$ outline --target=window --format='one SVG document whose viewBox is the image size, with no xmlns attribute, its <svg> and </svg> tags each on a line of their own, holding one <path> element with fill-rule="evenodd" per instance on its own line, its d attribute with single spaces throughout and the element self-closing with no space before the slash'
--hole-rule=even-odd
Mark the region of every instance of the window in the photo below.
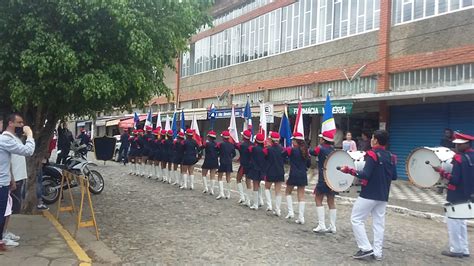
<svg viewBox="0 0 474 266">
<path fill-rule="evenodd" d="M 392 20 L 392 24 L 396 25 L 397 24 L 421 19 L 433 16 L 440 15 L 450 12 L 453 12 L 473 7 L 473 0 L 393 0 Z"/>
</svg>

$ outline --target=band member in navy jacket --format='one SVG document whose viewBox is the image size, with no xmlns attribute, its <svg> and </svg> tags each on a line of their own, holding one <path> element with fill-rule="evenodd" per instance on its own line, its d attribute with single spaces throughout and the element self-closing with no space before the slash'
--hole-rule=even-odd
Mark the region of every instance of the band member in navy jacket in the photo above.
<svg viewBox="0 0 474 266">
<path fill-rule="evenodd" d="M 266 178 L 265 181 L 265 197 L 267 204 L 267 211 L 272 211 L 272 206 L 271 195 L 270 191 L 272 184 L 275 184 L 275 209 L 273 214 L 277 216 L 281 216 L 281 212 L 280 208 L 282 199 L 281 192 L 281 186 L 284 181 L 284 177 L 285 173 L 284 166 L 285 161 L 284 150 L 279 143 L 280 141 L 280 135 L 276 132 L 271 132 L 269 137 L 271 141 L 269 147 L 267 147 L 267 165 L 268 165 Z"/>
<path fill-rule="evenodd" d="M 250 141 L 252 134 L 250 130 L 246 130 L 242 133 L 243 141 L 234 145 L 239 152 L 240 157 L 239 158 L 240 165 L 237 174 L 236 178 L 237 186 L 239 192 L 240 198 L 238 203 L 247 205 L 249 207 L 251 206 L 250 201 L 250 197 L 245 193 L 244 188 L 242 184 L 242 179 L 245 174 L 246 178 L 246 187 L 249 191 L 252 187 L 251 180 L 248 175 L 250 168 L 250 154 L 249 147 L 253 145 L 251 141 Z"/>
<path fill-rule="evenodd" d="M 219 200 L 224 197 L 228 200 L 230 197 L 230 189 L 231 173 L 233 172 L 232 165 L 232 161 L 236 154 L 234 145 L 230 141 L 231 137 L 229 131 L 224 131 L 220 134 L 224 141 L 218 143 L 217 148 L 219 156 L 218 180 L 219 186 L 219 195 L 215 198 Z M 224 194 L 224 183 L 222 178 L 225 173 L 226 179 L 226 189 Z"/>
<path fill-rule="evenodd" d="M 145 172 L 144 166 L 143 156 L 144 147 L 145 147 L 144 133 L 143 129 L 138 129 L 137 132 L 137 141 L 139 149 L 137 150 L 136 157 L 137 169 L 138 167 L 137 175 L 142 176 L 144 176 Z"/>
<path fill-rule="evenodd" d="M 186 129 L 186 139 L 183 144 L 184 152 L 182 165 L 183 173 L 183 186 L 180 188 L 184 189 L 188 188 L 192 190 L 194 187 L 194 165 L 198 162 L 199 158 L 199 147 L 198 143 L 194 139 L 194 129 Z M 188 184 L 188 175 L 189 177 L 189 187 Z"/>
<path fill-rule="evenodd" d="M 362 171 L 358 171 L 352 168 L 345 166 L 341 167 L 342 172 L 347 173 L 359 178 L 361 185 L 361 192 L 354 205 L 351 216 L 351 221 L 354 234 L 359 250 L 352 258 L 361 259 L 371 256 L 377 260 L 382 260 L 382 254 L 386 207 L 389 196 L 391 181 L 397 179 L 396 164 L 396 157 L 389 152 L 385 150 L 385 146 L 388 144 L 389 136 L 388 132 L 384 130 L 378 130 L 373 133 L 371 141 L 371 150 L 366 152 L 365 161 L 365 165 Z M 373 219 L 372 225 L 374 232 L 373 248 L 367 237 L 365 226 L 365 222 L 370 213 Z"/>
<path fill-rule="evenodd" d="M 288 207 L 288 214 L 285 219 L 290 219 L 294 217 L 293 204 L 291 194 L 295 186 L 297 187 L 297 192 L 299 212 L 299 217 L 295 222 L 299 224 L 304 224 L 304 213 L 305 205 L 304 198 L 305 188 L 308 184 L 307 171 L 311 163 L 310 156 L 303 135 L 298 132 L 294 132 L 292 139 L 293 148 L 287 148 L 284 153 L 289 158 L 290 166 L 290 171 L 286 189 L 286 196 Z"/>
<path fill-rule="evenodd" d="M 130 150 L 128 155 L 128 159 L 131 165 L 131 167 L 130 174 L 137 175 L 138 175 L 137 162 L 140 147 L 138 141 L 138 132 L 137 130 L 133 130 L 131 135 L 129 139 L 130 146 Z"/>
<path fill-rule="evenodd" d="M 318 157 L 318 181 L 314 191 L 317 215 L 318 217 L 318 226 L 312 230 L 316 233 L 323 233 L 328 231 L 332 233 L 336 233 L 336 212 L 335 197 L 336 193 L 328 187 L 325 181 L 324 174 L 324 165 L 329 154 L 334 151 L 334 138 L 332 132 L 326 131 L 319 135 L 320 143 L 317 147 L 312 150 L 310 150 L 310 154 Z M 326 228 L 325 221 L 325 212 L 324 208 L 323 203 L 324 196 L 326 196 L 329 209 L 330 223 L 329 228 Z"/>
<path fill-rule="evenodd" d="M 143 159 L 144 174 L 150 179 L 153 175 L 153 161 L 152 146 L 154 145 L 154 141 L 155 137 L 152 133 L 152 127 L 148 126 L 146 126 L 146 133 L 144 136 L 143 140 L 144 144 L 143 155 L 142 159 Z"/>
<path fill-rule="evenodd" d="M 171 172 L 174 152 L 173 151 L 173 134 L 174 134 L 172 130 L 168 130 L 167 132 L 166 130 L 166 139 L 162 141 L 162 158 L 161 163 L 163 174 L 163 182 L 167 182 L 171 185 Z"/>
<path fill-rule="evenodd" d="M 254 200 L 253 205 L 249 208 L 254 210 L 258 210 L 260 199 L 262 196 L 260 190 L 260 182 L 264 180 L 265 176 L 266 176 L 267 164 L 265 156 L 267 151 L 264 147 L 265 136 L 260 133 L 255 136 L 255 145 L 249 147 L 250 155 L 251 161 L 250 159 L 251 165 L 250 170 L 248 176 L 252 179 L 253 185 Z"/>
<path fill-rule="evenodd" d="M 212 130 L 208 132 L 207 137 L 208 138 L 201 148 L 205 151 L 205 155 L 204 160 L 202 167 L 202 174 L 204 190 L 203 193 L 210 193 L 210 195 L 214 195 L 214 189 L 216 180 L 215 179 L 215 175 L 219 167 L 218 158 L 218 150 L 216 140 L 215 142 L 216 137 L 216 133 Z M 209 172 L 210 182 L 211 184 L 209 188 L 207 178 Z"/>
<path fill-rule="evenodd" d="M 474 140 L 474 136 L 455 132 L 453 143 L 455 144 L 457 152 L 452 161 L 453 167 L 451 173 L 447 173 L 439 167 L 435 170 L 439 171 L 442 176 L 448 180 L 447 201 L 451 204 L 465 203 L 473 200 L 474 192 L 474 151 L 471 146 L 471 145 Z M 447 224 L 449 240 L 449 250 L 441 252 L 443 255 L 453 257 L 469 257 L 470 255 L 466 220 L 460 219 L 452 219 L 448 217 L 447 220 Z"/>
<path fill-rule="evenodd" d="M 178 168 L 181 164 L 183 159 L 184 151 L 183 143 L 184 141 L 184 133 L 182 132 L 178 132 L 176 141 L 175 139 L 173 145 L 173 153 L 174 151 L 173 159 L 172 164 L 173 162 L 173 167 L 172 176 L 174 176 L 175 180 L 176 181 L 172 184 L 175 185 L 181 186 L 181 174 Z"/>
</svg>

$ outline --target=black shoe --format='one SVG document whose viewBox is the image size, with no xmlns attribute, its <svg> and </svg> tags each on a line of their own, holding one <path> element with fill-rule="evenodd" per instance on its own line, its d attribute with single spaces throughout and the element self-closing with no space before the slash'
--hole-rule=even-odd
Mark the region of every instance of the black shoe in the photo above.
<svg viewBox="0 0 474 266">
<path fill-rule="evenodd" d="M 447 251 L 442 251 L 442 253 L 441 254 L 445 256 L 459 258 L 461 258 L 465 255 L 462 253 L 458 253 Z M 468 255 L 470 254 L 465 254 Z"/>
<path fill-rule="evenodd" d="M 359 250 L 357 253 L 352 256 L 355 259 L 362 259 L 373 255 L 373 250 L 367 251 L 366 251 Z"/>
</svg>

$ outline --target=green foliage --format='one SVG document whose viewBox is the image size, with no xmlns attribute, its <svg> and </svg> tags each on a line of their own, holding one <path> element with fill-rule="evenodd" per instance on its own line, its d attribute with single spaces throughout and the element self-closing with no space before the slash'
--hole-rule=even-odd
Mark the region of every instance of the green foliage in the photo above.
<svg viewBox="0 0 474 266">
<path fill-rule="evenodd" d="M 210 1 L 135 0 L 0 0 L 0 105 L 9 106 L 18 110 L 39 110 L 44 113 L 54 114 L 58 118 L 70 115 L 88 115 L 115 107 L 128 108 L 131 102 L 138 104 L 146 103 L 153 95 L 170 95 L 170 90 L 163 82 L 165 67 L 175 68 L 175 59 L 180 52 L 186 49 L 187 41 L 200 26 L 211 22 L 207 11 L 210 6 Z"/>
</svg>

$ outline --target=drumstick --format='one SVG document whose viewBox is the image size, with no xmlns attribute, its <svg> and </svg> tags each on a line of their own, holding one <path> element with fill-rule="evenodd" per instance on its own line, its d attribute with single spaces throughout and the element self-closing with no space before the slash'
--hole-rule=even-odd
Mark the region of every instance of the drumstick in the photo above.
<svg viewBox="0 0 474 266">
<path fill-rule="evenodd" d="M 425 160 L 425 164 L 430 165 L 435 171 L 439 171 L 438 168 L 440 167 L 435 166 L 429 163 L 431 162 L 427 160 L 426 162 Z"/>
</svg>

